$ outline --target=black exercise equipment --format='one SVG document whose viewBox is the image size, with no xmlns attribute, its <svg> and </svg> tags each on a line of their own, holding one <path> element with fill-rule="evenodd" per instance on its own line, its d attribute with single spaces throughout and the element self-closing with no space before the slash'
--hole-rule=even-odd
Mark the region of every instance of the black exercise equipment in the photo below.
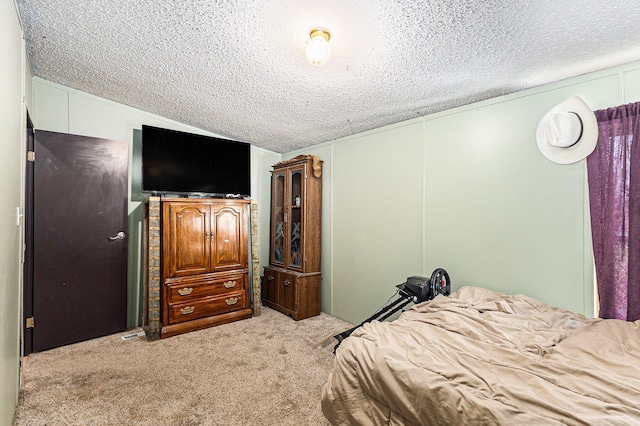
<svg viewBox="0 0 640 426">
<path fill-rule="evenodd" d="M 442 268 L 436 268 L 432 274 L 430 279 L 418 276 L 414 276 L 407 278 L 406 282 L 396 286 L 397 292 L 391 297 L 397 296 L 396 300 L 385 305 L 372 315 L 358 325 L 339 334 L 334 336 L 339 341 L 334 348 L 334 353 L 340 345 L 352 332 L 366 323 L 374 320 L 383 321 L 410 303 L 420 303 L 435 298 L 439 293 L 447 297 L 451 291 L 451 284 L 448 272 Z"/>
</svg>

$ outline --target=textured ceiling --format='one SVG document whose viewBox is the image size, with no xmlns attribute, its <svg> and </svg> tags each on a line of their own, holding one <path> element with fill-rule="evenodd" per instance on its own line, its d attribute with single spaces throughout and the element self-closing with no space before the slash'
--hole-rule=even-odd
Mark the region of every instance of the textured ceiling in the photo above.
<svg viewBox="0 0 640 426">
<path fill-rule="evenodd" d="M 276 152 L 284 152 L 523 89 L 640 59 L 640 6 L 626 0 L 549 0 L 513 1 L 481 0 L 279 0 L 17 0 L 34 75 L 54 82 Z M 331 32 L 332 55 L 327 65 L 315 68 L 305 62 L 304 46 L 311 28 L 322 25 Z"/>
</svg>

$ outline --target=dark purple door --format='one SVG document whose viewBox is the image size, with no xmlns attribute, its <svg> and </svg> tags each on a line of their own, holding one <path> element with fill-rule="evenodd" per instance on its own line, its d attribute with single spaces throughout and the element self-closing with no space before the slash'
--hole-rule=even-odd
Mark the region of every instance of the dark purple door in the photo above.
<svg viewBox="0 0 640 426">
<path fill-rule="evenodd" d="M 33 190 L 33 352 L 40 351 L 121 331 L 126 328 L 127 303 L 127 259 L 128 145 L 122 142 L 44 131 L 35 131 L 35 160 Z"/>
</svg>

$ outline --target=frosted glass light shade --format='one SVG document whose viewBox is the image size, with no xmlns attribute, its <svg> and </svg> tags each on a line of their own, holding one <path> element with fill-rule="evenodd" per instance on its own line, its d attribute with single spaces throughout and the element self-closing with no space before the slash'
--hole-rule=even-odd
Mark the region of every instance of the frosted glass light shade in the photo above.
<svg viewBox="0 0 640 426">
<path fill-rule="evenodd" d="M 306 56 L 308 61 L 311 65 L 318 66 L 324 65 L 328 62 L 331 52 L 331 47 L 329 43 L 330 34 L 325 30 L 320 28 L 316 28 L 311 31 L 309 39 L 306 44 Z"/>
</svg>

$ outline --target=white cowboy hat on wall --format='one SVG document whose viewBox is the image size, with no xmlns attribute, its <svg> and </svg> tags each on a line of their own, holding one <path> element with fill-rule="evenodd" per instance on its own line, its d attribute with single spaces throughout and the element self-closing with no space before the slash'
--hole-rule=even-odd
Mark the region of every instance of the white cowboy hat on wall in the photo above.
<svg viewBox="0 0 640 426">
<path fill-rule="evenodd" d="M 543 116 L 538 125 L 536 135 L 538 148 L 547 159 L 559 164 L 570 164 L 586 158 L 595 148 L 598 137 L 598 124 L 594 113 L 581 97 L 575 96 L 568 99 L 550 110 Z"/>
</svg>

